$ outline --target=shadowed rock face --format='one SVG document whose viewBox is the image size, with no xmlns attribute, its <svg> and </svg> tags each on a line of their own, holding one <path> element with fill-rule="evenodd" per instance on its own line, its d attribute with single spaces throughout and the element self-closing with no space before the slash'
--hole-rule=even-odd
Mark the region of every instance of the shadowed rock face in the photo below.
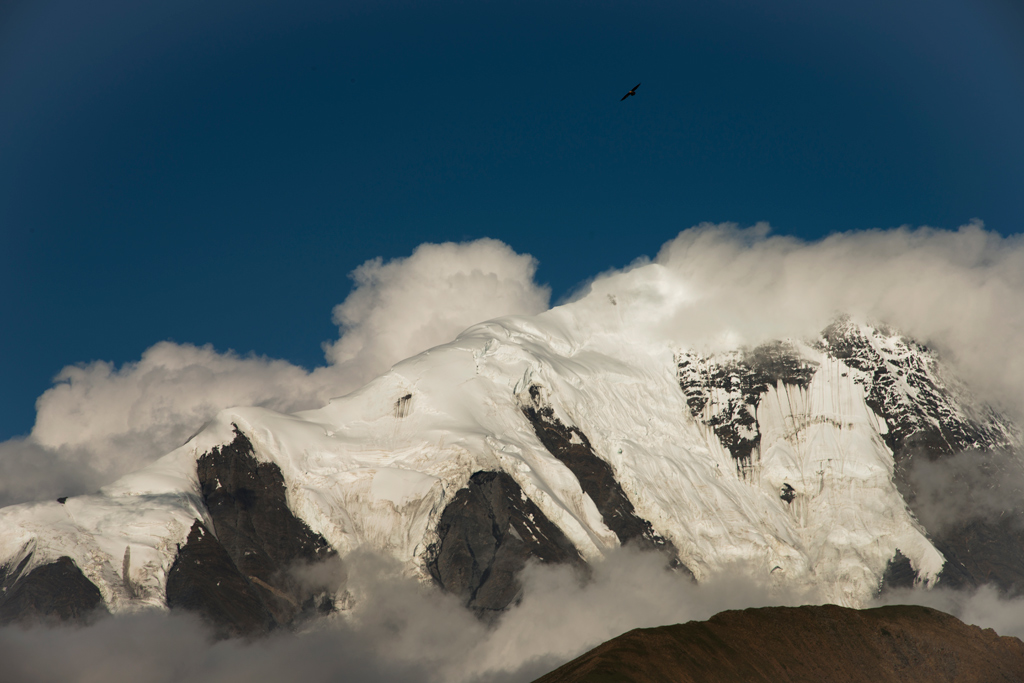
<svg viewBox="0 0 1024 683">
<path fill-rule="evenodd" d="M 196 464 L 203 500 L 212 518 L 217 538 L 242 574 L 254 582 L 268 608 L 279 623 L 290 623 L 305 604 L 314 599 L 317 587 L 303 587 L 287 572 L 294 564 L 319 562 L 337 555 L 325 539 L 292 513 L 287 504 L 285 482 L 277 464 L 256 461 L 251 442 L 238 431 L 232 443 L 203 455 Z"/>
<path fill-rule="evenodd" d="M 291 623 L 304 614 L 316 611 L 329 611 L 332 607 L 322 587 L 301 585 L 289 571 L 298 564 L 317 563 L 336 555 L 325 539 L 314 532 L 287 507 L 285 482 L 277 464 L 256 461 L 251 443 L 237 428 L 235 441 L 201 456 L 197 462 L 197 471 L 204 503 L 213 522 L 213 529 L 208 530 L 197 521 L 173 566 L 178 570 L 173 584 L 169 574 L 167 593 L 169 606 L 199 611 L 209 617 L 225 633 L 253 634 Z"/>
<path fill-rule="evenodd" d="M 623 545 L 632 544 L 642 549 L 662 551 L 668 555 L 671 567 L 691 573 L 678 559 L 678 552 L 673 543 L 656 533 L 649 521 L 639 516 L 617 480 L 611 466 L 595 454 L 587 436 L 576 427 L 568 427 L 560 422 L 550 406 L 537 405 L 539 394 L 537 387 L 530 387 L 530 393 L 536 405 L 522 406 L 523 412 L 533 427 L 538 437 L 548 451 L 565 465 L 577 478 L 583 491 L 591 498 L 601 515 L 606 526 L 615 533 Z"/>
<path fill-rule="evenodd" d="M 940 533 L 932 534 L 935 545 L 947 559 L 939 578 L 941 585 L 957 588 L 976 587 L 985 584 L 994 584 L 1007 593 L 1021 595 L 1024 591 L 1024 517 L 1020 511 L 1010 511 L 1008 517 L 998 521 L 976 520 L 944 529 Z"/>
<path fill-rule="evenodd" d="M 907 338 L 897 337 L 890 345 L 893 349 L 885 355 L 876 350 L 862 329 L 848 319 L 840 319 L 823 330 L 819 349 L 849 366 L 868 373 L 866 402 L 879 415 L 885 417 L 889 432 L 884 437 L 892 450 L 898 466 L 917 450 L 936 455 L 961 451 L 971 447 L 979 449 L 1004 448 L 1012 446 L 1012 428 L 991 409 L 982 409 L 973 414 L 965 413 L 948 387 L 943 385 L 938 375 L 938 359 L 929 349 Z M 886 330 L 871 330 L 871 334 L 880 338 L 890 338 Z M 906 385 L 912 389 L 915 398 L 910 399 L 905 389 Z"/>
<path fill-rule="evenodd" d="M 17 621 L 70 622 L 86 622 L 97 616 L 108 613 L 98 588 L 87 579 L 71 558 L 64 556 L 49 564 L 37 566 L 26 575 L 21 576 L 31 557 L 30 553 L 16 567 L 0 567 L 0 626 Z"/>
<path fill-rule="evenodd" d="M 913 568 L 909 558 L 904 555 L 901 551 L 897 550 L 893 558 L 890 559 L 883 574 L 879 593 L 884 593 L 893 589 L 908 589 L 913 588 L 917 575 Z"/>
<path fill-rule="evenodd" d="M 530 558 L 547 563 L 569 564 L 586 572 L 586 565 L 571 542 L 524 494 L 516 482 L 505 472 L 477 472 L 470 479 L 467 487 L 459 491 L 443 512 L 437 528 L 438 540 L 427 552 L 427 568 L 444 591 L 463 597 L 467 606 L 485 618 L 492 617 L 512 603 L 519 595 L 520 585 L 516 577 Z"/>
<path fill-rule="evenodd" d="M 628 681 L 635 683 L 940 683 L 1009 683 L 1024 680 L 1024 643 L 1015 638 L 1000 637 L 993 631 L 967 625 L 942 612 L 919 606 L 892 606 L 860 611 L 828 605 L 791 608 L 765 608 L 723 612 L 706 621 L 634 630 L 604 644 L 539 679 L 536 683 L 598 683 Z"/>
<path fill-rule="evenodd" d="M 201 522 L 195 521 L 185 545 L 181 547 L 167 577 L 166 594 L 168 608 L 197 612 L 213 625 L 219 637 L 260 635 L 268 632 L 277 625 L 253 583 L 240 572 L 232 559 L 214 535 Z"/>
</svg>

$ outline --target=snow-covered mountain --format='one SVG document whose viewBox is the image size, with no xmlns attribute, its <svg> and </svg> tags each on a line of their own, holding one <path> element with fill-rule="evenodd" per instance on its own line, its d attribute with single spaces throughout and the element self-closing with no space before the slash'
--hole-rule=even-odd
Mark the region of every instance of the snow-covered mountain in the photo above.
<svg viewBox="0 0 1024 683">
<path fill-rule="evenodd" d="M 153 464 L 90 495 L 0 509 L 0 621 L 38 612 L 71 619 L 97 608 L 119 613 L 155 607 L 199 610 L 229 633 L 262 631 L 309 614 L 344 608 L 351 595 L 316 567 L 366 548 L 404 562 L 409 574 L 434 582 L 485 617 L 509 606 L 520 590 L 515 577 L 529 559 L 575 565 L 584 576 L 591 563 L 616 546 L 632 544 L 665 554 L 665 564 L 699 582 L 736 567 L 777 587 L 815 587 L 828 602 L 861 607 L 886 584 L 1024 586 L 1024 538 L 1015 518 L 925 529 L 910 472 L 915 461 L 974 451 L 998 455 L 1000 467 L 1019 468 L 1019 432 L 952 377 L 933 352 L 893 331 L 843 317 L 815 338 L 779 340 L 749 347 L 692 348 L 660 325 L 662 311 L 679 298 L 654 263 L 594 284 L 586 297 L 533 317 L 508 317 L 474 326 L 449 343 L 403 361 L 364 387 L 317 410 L 287 415 L 249 406 L 224 411 L 184 444 Z"/>
</svg>

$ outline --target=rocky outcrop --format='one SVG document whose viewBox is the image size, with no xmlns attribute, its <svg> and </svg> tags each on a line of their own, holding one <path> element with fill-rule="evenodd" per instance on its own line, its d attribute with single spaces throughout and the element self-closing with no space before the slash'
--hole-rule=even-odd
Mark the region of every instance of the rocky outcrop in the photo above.
<svg viewBox="0 0 1024 683">
<path fill-rule="evenodd" d="M 491 618 L 515 601 L 521 589 L 517 576 L 531 558 L 544 563 L 568 564 L 586 572 L 586 565 L 569 539 L 525 495 L 512 477 L 503 472 L 477 472 L 470 479 L 467 487 L 459 491 L 443 511 L 437 529 L 438 540 L 427 552 L 427 568 L 439 586 L 447 592 L 460 596 L 470 608 L 485 619 Z"/>
<path fill-rule="evenodd" d="M 722 612 L 707 621 L 631 631 L 602 645 L 539 679 L 537 683 L 596 683 L 609 681 L 699 683 L 1007 683 L 1024 681 L 1024 643 L 1015 638 L 998 636 L 994 631 L 966 625 L 950 615 L 920 606 L 891 606 L 861 611 L 830 605 L 789 608 L 777 607 Z"/>
<path fill-rule="evenodd" d="M 196 521 L 190 531 L 186 544 L 180 548 L 167 577 L 166 590 L 167 606 L 172 609 L 182 609 L 200 614 L 215 630 L 220 637 L 257 635 L 267 633 L 277 625 L 253 582 L 240 572 L 233 560 L 215 536 L 201 522 Z"/>
<path fill-rule="evenodd" d="M 879 415 L 886 419 L 888 432 L 884 437 L 892 450 L 898 467 L 906 467 L 907 459 L 918 452 L 937 456 L 962 451 L 968 448 L 986 450 L 1012 447 L 1016 441 L 1013 426 L 989 407 L 964 405 L 965 390 L 952 377 L 944 377 L 938 356 L 926 347 L 883 327 L 860 326 L 848 318 L 841 318 L 824 329 L 817 348 L 863 374 L 860 380 L 865 386 L 867 404 Z"/>
<path fill-rule="evenodd" d="M 914 587 L 917 575 L 913 568 L 911 561 L 901 551 L 897 550 L 894 556 L 888 562 L 881 581 L 879 589 L 879 595 L 895 589 L 910 589 Z"/>
<path fill-rule="evenodd" d="M 23 575 L 32 558 L 32 553 L 28 553 L 16 566 L 0 566 L 0 625 L 21 621 L 63 622 L 82 623 L 107 613 L 100 591 L 81 571 L 71 558 L 64 556 L 53 562 L 37 566 Z"/>
<path fill-rule="evenodd" d="M 321 535 L 314 532 L 288 508 L 286 486 L 280 469 L 276 464 L 256 461 L 252 444 L 244 434 L 237 432 L 233 442 L 201 456 L 197 463 L 197 471 L 204 503 L 212 519 L 216 536 L 241 573 L 253 582 L 262 599 L 278 623 L 290 623 L 304 609 L 325 609 L 323 587 L 306 585 L 296 580 L 290 570 L 297 566 L 317 563 L 336 556 L 335 552 Z"/>
<path fill-rule="evenodd" d="M 304 615 L 328 610 L 332 608 L 325 586 L 309 585 L 298 580 L 292 570 L 298 566 L 322 562 L 336 554 L 323 537 L 313 531 L 288 508 L 285 483 L 279 467 L 272 463 L 256 461 L 250 440 L 237 429 L 235 439 L 229 444 L 214 449 L 198 458 L 197 470 L 203 501 L 213 522 L 213 529 L 208 529 L 197 521 L 191 531 L 186 544 L 180 550 L 167 581 L 167 600 L 170 607 L 197 611 L 205 615 L 225 634 L 251 634 L 265 632 L 279 625 L 287 625 Z"/>
</svg>

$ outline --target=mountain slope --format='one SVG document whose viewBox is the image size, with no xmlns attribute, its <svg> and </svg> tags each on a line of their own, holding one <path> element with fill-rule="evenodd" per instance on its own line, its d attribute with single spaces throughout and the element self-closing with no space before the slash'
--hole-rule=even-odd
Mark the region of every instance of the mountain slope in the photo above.
<svg viewBox="0 0 1024 683">
<path fill-rule="evenodd" d="M 536 683 L 599 683 L 628 681 L 632 683 L 826 683 L 832 681 L 846 683 L 1016 683 L 1024 679 L 1024 644 L 1018 638 L 1000 637 L 992 631 L 969 626 L 942 612 L 919 606 L 891 606 L 857 611 L 832 605 L 789 608 L 777 607 L 722 612 L 707 621 L 633 630 L 606 643 L 538 679 Z"/>
<path fill-rule="evenodd" d="M 813 589 L 825 600 L 851 606 L 865 605 L 888 575 L 929 585 L 952 576 L 949 557 L 990 552 L 989 562 L 955 565 L 960 582 L 994 580 L 1006 587 L 1024 585 L 1024 557 L 1000 549 L 1015 527 L 984 524 L 987 543 L 929 532 L 915 516 L 905 466 L 921 453 L 938 458 L 966 447 L 1002 453 L 1007 466 L 1019 466 L 1015 428 L 944 377 L 933 353 L 890 332 L 842 319 L 818 338 L 712 352 L 686 347 L 660 327 L 660 311 L 677 293 L 667 289 L 658 266 L 651 265 L 594 285 L 588 297 L 534 317 L 505 318 L 472 327 L 452 342 L 408 359 L 354 393 L 312 411 L 289 416 L 258 408 L 227 409 L 187 443 L 152 465 L 89 496 L 0 509 L 0 563 L 22 574 L 69 557 L 114 613 L 156 606 L 204 610 L 230 633 L 262 632 L 345 600 L 344 591 L 298 581 L 295 567 L 367 549 L 393 556 L 414 576 L 437 583 L 483 615 L 503 608 L 518 595 L 517 573 L 528 559 L 584 565 L 625 542 L 665 553 L 666 564 L 698 581 L 737 567 L 770 586 Z M 191 554 L 218 559 L 223 575 L 182 577 L 183 559 Z M 235 591 L 218 604 L 218 585 Z"/>
</svg>

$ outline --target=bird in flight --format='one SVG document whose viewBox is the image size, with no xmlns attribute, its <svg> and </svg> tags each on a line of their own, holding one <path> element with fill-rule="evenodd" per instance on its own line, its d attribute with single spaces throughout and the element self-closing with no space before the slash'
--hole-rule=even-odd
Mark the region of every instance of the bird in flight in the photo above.
<svg viewBox="0 0 1024 683">
<path fill-rule="evenodd" d="M 622 101 L 626 100 L 629 96 L 634 96 L 636 93 L 637 88 L 642 84 L 639 83 L 635 86 L 628 92 L 622 97 L 620 101 Z"/>
</svg>

